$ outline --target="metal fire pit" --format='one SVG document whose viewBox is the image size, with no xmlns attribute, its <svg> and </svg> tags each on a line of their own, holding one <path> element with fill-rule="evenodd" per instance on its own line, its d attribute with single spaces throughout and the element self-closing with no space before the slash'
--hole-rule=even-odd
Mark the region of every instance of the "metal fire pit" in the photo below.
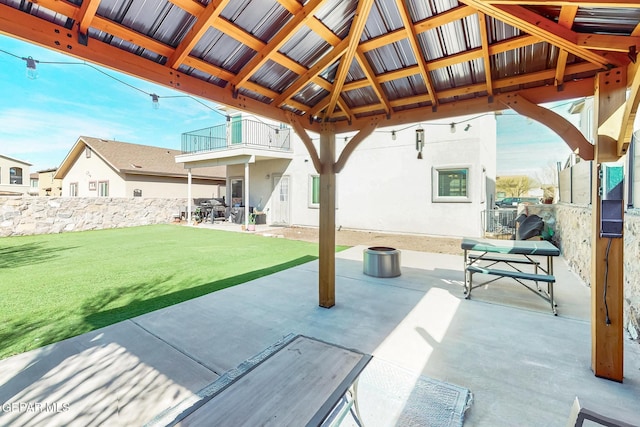
<svg viewBox="0 0 640 427">
<path fill-rule="evenodd" d="M 389 278 L 390 277 L 396 277 L 401 275 L 400 266 L 400 251 L 394 248 L 386 247 L 369 247 L 363 251 L 363 270 L 364 274 L 375 277 Z"/>
</svg>

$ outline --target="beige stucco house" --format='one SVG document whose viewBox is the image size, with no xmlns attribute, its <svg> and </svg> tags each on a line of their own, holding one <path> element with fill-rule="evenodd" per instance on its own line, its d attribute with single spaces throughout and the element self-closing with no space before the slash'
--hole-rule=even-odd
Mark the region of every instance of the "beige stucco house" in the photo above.
<svg viewBox="0 0 640 427">
<path fill-rule="evenodd" d="M 21 160 L 2 155 L 0 155 L 0 195 L 18 195 L 29 194 L 30 188 L 30 183 L 29 179 L 30 175 L 29 169 L 31 164 Z"/>
<path fill-rule="evenodd" d="M 80 136 L 59 167 L 53 178 L 62 180 L 62 197 L 127 197 L 172 198 L 187 196 L 187 170 L 180 164 L 175 162 L 175 156 L 181 153 L 177 150 L 129 143 L 84 136 Z M 226 166 L 216 166 L 198 169 L 192 176 L 192 198 L 207 198 L 220 197 L 225 194 Z"/>
<path fill-rule="evenodd" d="M 50 196 L 57 197 L 62 195 L 62 180 L 54 178 L 58 168 L 48 168 L 50 169 L 41 170 L 37 172 L 37 195 L 42 196 Z"/>
</svg>

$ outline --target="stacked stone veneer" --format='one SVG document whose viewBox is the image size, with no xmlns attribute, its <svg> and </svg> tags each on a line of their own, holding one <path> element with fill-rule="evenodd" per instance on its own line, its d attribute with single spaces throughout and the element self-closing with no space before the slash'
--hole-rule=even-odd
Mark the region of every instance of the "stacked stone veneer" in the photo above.
<svg viewBox="0 0 640 427">
<path fill-rule="evenodd" d="M 137 226 L 172 222 L 186 205 L 186 199 L 124 198 L 38 197 L 0 197 L 0 237 L 24 235 L 45 234 L 65 232 Z"/>
<path fill-rule="evenodd" d="M 591 236 L 592 230 L 590 205 L 579 205 L 560 203 L 552 205 L 536 205 L 527 207 L 528 214 L 538 214 L 554 231 L 554 241 L 560 248 L 563 256 L 573 271 L 589 286 L 591 281 Z M 624 244 L 624 323 L 634 339 L 638 339 L 640 331 L 640 209 L 629 209 L 625 215 Z"/>
</svg>

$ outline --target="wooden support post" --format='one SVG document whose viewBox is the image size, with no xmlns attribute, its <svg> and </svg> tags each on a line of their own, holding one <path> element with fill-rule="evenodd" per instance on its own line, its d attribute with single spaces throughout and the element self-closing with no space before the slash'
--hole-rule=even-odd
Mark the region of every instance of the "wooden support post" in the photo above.
<svg viewBox="0 0 640 427">
<path fill-rule="evenodd" d="M 319 238 L 319 306 L 329 308 L 335 305 L 335 216 L 336 194 L 336 176 L 334 168 L 335 160 L 335 131 L 332 123 L 323 123 L 320 134 L 320 160 L 321 164 L 320 181 Z"/>
<path fill-rule="evenodd" d="M 623 283 L 623 238 L 600 238 L 600 211 L 601 197 L 599 189 L 601 183 L 598 175 L 601 163 L 618 160 L 617 137 L 620 129 L 610 124 L 617 111 L 625 106 L 626 74 L 625 69 L 614 69 L 600 74 L 596 78 L 594 100 L 594 123 L 598 124 L 594 155 L 592 181 L 592 249 L 591 272 L 591 325 L 592 347 L 592 370 L 596 376 L 621 382 L 623 378 Z M 615 139 L 608 135 L 607 128 L 616 134 Z"/>
</svg>

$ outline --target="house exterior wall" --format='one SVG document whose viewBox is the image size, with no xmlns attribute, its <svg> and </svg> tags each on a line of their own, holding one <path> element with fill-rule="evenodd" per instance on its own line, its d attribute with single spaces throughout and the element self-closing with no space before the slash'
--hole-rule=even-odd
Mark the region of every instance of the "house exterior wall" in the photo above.
<svg viewBox="0 0 640 427">
<path fill-rule="evenodd" d="M 77 197 L 98 197 L 98 184 L 103 181 L 107 181 L 109 186 L 109 197 L 125 197 L 126 185 L 124 178 L 95 153 L 91 153 L 90 157 L 85 156 L 86 151 L 83 151 L 73 162 L 67 173 L 62 180 L 62 196 L 70 196 L 71 183 L 77 183 Z M 95 186 L 90 187 L 90 182 L 95 183 Z"/>
<path fill-rule="evenodd" d="M 492 205 L 495 188 L 496 158 L 496 123 L 493 115 L 472 118 L 470 130 L 464 131 L 465 123 L 459 124 L 455 133 L 451 133 L 449 123 L 422 124 L 426 137 L 422 160 L 418 160 L 415 145 L 415 130 L 418 124 L 396 132 L 396 140 L 392 140 L 390 128 L 377 130 L 360 144 L 349 158 L 344 169 L 336 176 L 336 225 L 344 228 L 430 235 L 478 237 L 482 235 L 481 212 Z M 319 223 L 319 208 L 311 204 L 311 181 L 316 172 L 305 146 L 297 135 L 292 135 L 294 159 L 259 161 L 249 164 L 249 205 L 267 212 L 267 223 L 273 223 L 275 202 L 281 203 L 279 191 L 273 191 L 281 175 L 287 177 L 289 185 L 288 199 L 289 225 L 317 227 Z M 463 201 L 454 202 L 438 200 L 434 195 L 434 177 L 439 169 L 468 168 L 468 197 Z M 235 178 L 244 179 L 244 164 L 228 166 L 227 197 L 230 201 L 230 179 Z M 336 159 L 354 134 L 336 136 Z M 317 147 L 319 139 L 317 135 L 311 135 Z M 468 118 L 456 118 L 457 123 L 464 122 Z"/>
<path fill-rule="evenodd" d="M 29 194 L 30 188 L 30 164 L 0 155 L 0 193 L 4 192 L 20 194 Z M 22 183 L 12 183 L 11 180 L 10 169 L 14 167 L 22 168 Z"/>
<path fill-rule="evenodd" d="M 73 162 L 67 173 L 62 180 L 62 196 L 70 196 L 71 183 L 77 183 L 77 197 L 99 197 L 99 183 L 106 180 L 109 186 L 108 197 L 134 197 L 134 190 L 141 190 L 142 197 L 161 198 L 174 198 L 187 197 L 187 177 L 170 177 L 119 173 L 94 152 L 87 158 L 86 151 L 82 152 Z M 220 190 L 219 185 L 211 181 L 194 178 L 192 182 L 192 198 L 206 198 L 219 197 Z"/>
<path fill-rule="evenodd" d="M 38 172 L 38 196 L 48 196 L 57 197 L 62 195 L 62 180 L 53 178 L 56 172 L 56 169 L 51 170 L 41 171 Z M 48 188 L 51 191 L 47 191 Z"/>
<path fill-rule="evenodd" d="M 134 190 L 141 190 L 141 197 L 162 198 L 187 197 L 187 183 L 188 181 L 186 177 L 168 177 L 127 174 L 125 177 L 125 192 L 122 194 L 114 195 L 114 197 L 134 197 Z M 197 179 L 192 179 L 192 198 L 216 198 L 224 195 L 224 187 L 207 180 Z"/>
</svg>

